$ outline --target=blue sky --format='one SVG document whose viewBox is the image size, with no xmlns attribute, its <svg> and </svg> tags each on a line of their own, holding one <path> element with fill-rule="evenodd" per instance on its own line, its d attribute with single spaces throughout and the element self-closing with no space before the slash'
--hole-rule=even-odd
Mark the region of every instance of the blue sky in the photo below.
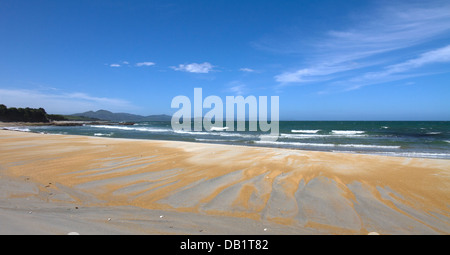
<svg viewBox="0 0 450 255">
<path fill-rule="evenodd" d="M 172 98 L 178 95 L 193 97 L 193 88 L 202 87 L 204 96 L 215 95 L 222 97 L 235 95 L 280 96 L 280 118 L 286 120 L 450 120 L 450 1 L 334 1 L 234 1 L 230 0 L 200 1 L 98 1 L 79 0 L 75 1 L 49 1 L 1 0 L 0 8 L 0 102 L 10 107 L 44 107 L 48 112 L 65 114 L 102 109 L 146 115 L 155 114 L 171 114 L 177 110 L 169 108 Z"/>
</svg>

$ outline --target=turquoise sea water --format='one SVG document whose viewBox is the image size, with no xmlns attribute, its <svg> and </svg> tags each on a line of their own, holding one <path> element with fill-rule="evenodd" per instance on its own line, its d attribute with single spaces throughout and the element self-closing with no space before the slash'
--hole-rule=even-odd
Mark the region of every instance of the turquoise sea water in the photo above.
<svg viewBox="0 0 450 255">
<path fill-rule="evenodd" d="M 173 131 L 169 122 L 144 122 L 129 126 L 117 125 L 91 125 L 68 127 L 49 126 L 45 127 L 22 127 L 23 130 L 48 133 L 95 136 L 103 137 L 166 140 L 186 141 L 193 142 L 273 147 L 320 151 L 334 151 L 395 156 L 450 159 L 450 121 L 445 121 L 279 121 L 279 135 L 277 141 L 261 139 L 269 133 L 246 131 L 242 132 L 234 131 Z"/>
</svg>

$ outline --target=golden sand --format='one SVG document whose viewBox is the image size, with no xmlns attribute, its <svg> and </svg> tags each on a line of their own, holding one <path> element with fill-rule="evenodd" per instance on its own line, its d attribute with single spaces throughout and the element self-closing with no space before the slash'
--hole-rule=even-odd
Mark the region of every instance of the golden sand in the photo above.
<svg viewBox="0 0 450 255">
<path fill-rule="evenodd" d="M 319 233 L 350 234 L 365 234 L 375 231 L 382 234 L 450 234 L 450 160 L 444 160 L 392 157 L 354 154 L 302 151 L 298 150 L 192 143 L 186 142 L 139 140 L 26 133 L 0 130 L 0 169 L 3 174 L 13 177 L 21 177 L 39 184 L 43 195 L 47 189 L 64 190 L 70 197 L 70 203 L 86 206 L 136 206 L 141 208 L 219 216 L 238 217 L 260 221 L 266 221 L 294 228 L 315 230 Z M 50 203 L 69 199 L 47 197 Z"/>
</svg>

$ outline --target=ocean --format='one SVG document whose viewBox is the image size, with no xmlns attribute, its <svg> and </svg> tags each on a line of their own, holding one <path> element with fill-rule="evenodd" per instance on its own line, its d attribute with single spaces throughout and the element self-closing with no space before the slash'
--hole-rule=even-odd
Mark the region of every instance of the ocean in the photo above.
<svg viewBox="0 0 450 255">
<path fill-rule="evenodd" d="M 271 147 L 318 151 L 357 153 L 392 156 L 407 157 L 450 159 L 450 121 L 279 121 L 279 136 L 277 141 L 261 139 L 269 133 L 247 131 L 243 132 L 233 131 L 173 131 L 169 122 L 141 122 L 130 126 L 120 125 L 90 125 L 65 127 L 57 126 L 41 126 L 19 127 L 21 131 L 44 133 L 93 136 L 104 137 L 161 140 L 169 140 L 208 143 Z M 248 122 L 245 123 L 248 131 Z"/>
</svg>

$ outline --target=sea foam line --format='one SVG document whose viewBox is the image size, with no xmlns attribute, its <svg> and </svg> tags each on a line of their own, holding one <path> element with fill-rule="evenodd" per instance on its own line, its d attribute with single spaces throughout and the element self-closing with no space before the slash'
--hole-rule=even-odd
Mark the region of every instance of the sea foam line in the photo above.
<svg viewBox="0 0 450 255">
<path fill-rule="evenodd" d="M 302 139 L 315 138 L 334 137 L 365 137 L 368 135 L 364 134 L 288 134 L 282 133 L 281 132 L 280 137 L 283 138 Z"/>
<path fill-rule="evenodd" d="M 321 130 L 291 130 L 292 133 L 301 133 L 310 134 L 314 134 L 320 131 Z"/>
<path fill-rule="evenodd" d="M 173 131 L 176 133 L 180 134 L 199 135 L 209 135 L 213 136 L 232 137 L 251 138 L 257 138 L 257 136 L 255 135 L 245 134 L 229 132 L 214 132 L 196 131 L 185 131 L 181 130 L 179 131 Z"/>
<path fill-rule="evenodd" d="M 428 158 L 437 158 L 446 159 L 450 158 L 450 154 L 446 153 L 433 153 L 415 152 L 375 152 L 372 154 L 390 156 L 407 157 L 411 157 Z"/>
<path fill-rule="evenodd" d="M 337 144 L 317 143 L 306 143 L 292 142 L 272 141 L 255 141 L 255 143 L 265 144 L 284 145 L 298 146 L 305 147 L 340 147 L 349 148 L 347 147 L 356 148 L 364 148 L 383 149 L 400 149 L 401 146 L 392 146 L 376 145 L 356 144 Z"/>
<path fill-rule="evenodd" d="M 370 148 L 387 149 L 399 149 L 402 147 L 400 146 L 377 145 L 373 145 L 357 144 L 339 144 L 336 146 L 341 147 L 345 147 L 362 148 Z"/>
<path fill-rule="evenodd" d="M 101 133 L 94 133 L 94 136 L 110 136 L 114 133 L 107 133 L 109 134 Z"/>
<path fill-rule="evenodd" d="M 134 127 L 118 126 L 100 125 L 93 125 L 90 127 L 99 128 L 111 129 L 128 130 L 135 131 L 154 132 L 169 132 L 172 130 L 168 129 L 159 129 L 144 127 Z"/>
<path fill-rule="evenodd" d="M 209 139 L 195 138 L 196 141 L 209 142 L 238 142 L 242 140 L 234 140 L 218 139 Z"/>
<path fill-rule="evenodd" d="M 255 141 L 255 143 L 265 144 L 284 145 L 298 146 L 305 147 L 303 146 L 318 147 L 333 147 L 336 145 L 332 144 L 328 144 L 314 143 L 308 143 L 290 142 L 272 141 Z"/>
<path fill-rule="evenodd" d="M 349 130 L 332 130 L 332 132 L 333 134 L 346 135 L 363 134 L 365 133 L 365 131 L 361 131 Z"/>
<path fill-rule="evenodd" d="M 13 127 L 3 127 L 2 129 L 6 130 L 17 131 L 26 132 L 30 132 L 31 130 L 27 128 Z"/>
</svg>

